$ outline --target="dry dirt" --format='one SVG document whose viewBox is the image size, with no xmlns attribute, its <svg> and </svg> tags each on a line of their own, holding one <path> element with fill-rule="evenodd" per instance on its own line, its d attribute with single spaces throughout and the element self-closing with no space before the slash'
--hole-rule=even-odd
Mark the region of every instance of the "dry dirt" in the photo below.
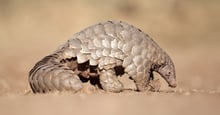
<svg viewBox="0 0 220 115">
<path fill-rule="evenodd" d="M 167 0 L 169 1 L 159 0 L 150 1 L 148 0 L 102 0 L 96 0 L 92 1 L 86 0 L 63 1 L 56 0 L 52 1 L 4 0 L 0 0 L 0 96 L 0 115 L 10 115 L 14 114 L 19 115 L 35 115 L 51 114 L 55 115 L 66 114 L 84 114 L 129 115 L 161 114 L 168 115 L 183 115 L 187 114 L 210 115 L 220 115 L 220 77 L 218 73 L 220 66 L 220 43 L 219 36 L 220 26 L 219 1 L 215 0 L 211 1 L 201 0 Z M 27 80 L 28 76 L 28 72 L 38 60 L 54 51 L 58 45 L 66 41 L 73 34 L 92 24 L 110 19 L 117 20 L 122 20 L 140 28 L 151 36 L 162 48 L 169 53 L 175 64 L 178 83 L 178 87 L 174 89 L 170 89 L 161 77 L 156 74 L 157 78 L 163 83 L 160 92 L 136 92 L 131 89 L 135 88 L 133 83 L 125 78 L 119 78 L 125 83 L 127 90 L 121 93 L 108 93 L 101 91 L 97 91 L 88 86 L 85 90 L 76 94 L 68 93 L 34 94 L 31 91 Z"/>
</svg>

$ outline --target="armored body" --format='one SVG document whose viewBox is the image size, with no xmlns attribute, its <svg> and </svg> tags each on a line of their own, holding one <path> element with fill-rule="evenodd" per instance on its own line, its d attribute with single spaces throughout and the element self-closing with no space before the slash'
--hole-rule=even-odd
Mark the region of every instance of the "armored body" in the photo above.
<svg viewBox="0 0 220 115">
<path fill-rule="evenodd" d="M 89 27 L 73 35 L 67 42 L 63 44 L 53 53 L 45 57 L 37 63 L 35 65 L 29 73 L 29 82 L 32 89 L 34 93 L 41 93 L 53 91 L 69 91 L 76 92 L 82 89 L 83 87 L 82 81 L 80 80 L 79 76 L 86 78 L 96 77 L 98 78 L 102 88 L 107 91 L 115 92 L 119 92 L 123 90 L 123 84 L 118 80 L 117 76 L 124 74 L 128 74 L 134 81 L 138 90 L 141 91 L 147 90 L 148 83 L 153 79 L 153 71 L 157 72 L 166 80 L 170 87 L 176 87 L 176 78 L 174 65 L 170 57 L 146 34 L 139 29 L 133 26 L 121 21 L 106 21 L 108 22 L 99 23 Z"/>
</svg>

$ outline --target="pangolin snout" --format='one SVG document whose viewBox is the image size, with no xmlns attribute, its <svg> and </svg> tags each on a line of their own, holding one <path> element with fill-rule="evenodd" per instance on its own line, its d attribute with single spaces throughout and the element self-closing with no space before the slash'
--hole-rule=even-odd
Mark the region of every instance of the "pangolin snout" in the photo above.
<svg viewBox="0 0 220 115">
<path fill-rule="evenodd" d="M 172 83 L 171 84 L 170 82 L 169 87 L 173 88 L 177 87 L 177 83 L 175 82 Z"/>
</svg>

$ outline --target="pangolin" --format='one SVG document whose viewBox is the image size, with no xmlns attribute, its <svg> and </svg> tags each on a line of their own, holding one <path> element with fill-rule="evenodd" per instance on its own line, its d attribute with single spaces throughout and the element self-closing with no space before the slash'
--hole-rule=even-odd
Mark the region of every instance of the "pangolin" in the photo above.
<svg viewBox="0 0 220 115">
<path fill-rule="evenodd" d="M 170 87 L 176 87 L 176 81 L 175 68 L 173 63 L 171 59 L 165 51 L 160 48 L 154 40 L 145 33 L 139 29 L 127 23 L 120 21 L 108 21 L 99 23 L 92 26 L 88 27 L 81 31 L 73 35 L 67 42 L 63 44 L 53 53 L 43 58 L 43 59 L 36 63 L 29 73 L 29 83 L 33 92 L 36 93 L 42 93 L 54 91 L 70 91 L 75 92 L 79 91 L 83 88 L 83 84 L 79 77 L 80 76 L 85 78 L 98 77 L 102 88 L 106 91 L 115 92 L 119 92 L 123 91 L 123 84 L 118 80 L 117 76 L 124 74 L 128 75 L 133 79 L 138 91 L 145 91 L 150 81 L 153 77 L 153 71 L 157 72 L 163 77 Z"/>
</svg>

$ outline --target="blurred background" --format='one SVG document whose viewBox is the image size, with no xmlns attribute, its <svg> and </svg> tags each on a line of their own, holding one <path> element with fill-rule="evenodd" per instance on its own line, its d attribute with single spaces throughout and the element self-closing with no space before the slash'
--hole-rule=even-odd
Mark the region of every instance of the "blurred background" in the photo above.
<svg viewBox="0 0 220 115">
<path fill-rule="evenodd" d="M 179 88 L 186 90 L 220 90 L 220 77 L 218 73 L 220 66 L 220 38 L 220 25 L 219 0 L 0 0 L 0 95 L 3 95 L 7 93 L 15 93 L 24 92 L 24 90 L 30 90 L 27 79 L 29 70 L 33 67 L 35 63 L 45 56 L 52 52 L 61 44 L 71 37 L 74 33 L 78 32 L 87 27 L 96 23 L 108 20 L 121 20 L 129 23 L 141 29 L 152 37 L 171 57 L 175 63 Z"/>
</svg>

